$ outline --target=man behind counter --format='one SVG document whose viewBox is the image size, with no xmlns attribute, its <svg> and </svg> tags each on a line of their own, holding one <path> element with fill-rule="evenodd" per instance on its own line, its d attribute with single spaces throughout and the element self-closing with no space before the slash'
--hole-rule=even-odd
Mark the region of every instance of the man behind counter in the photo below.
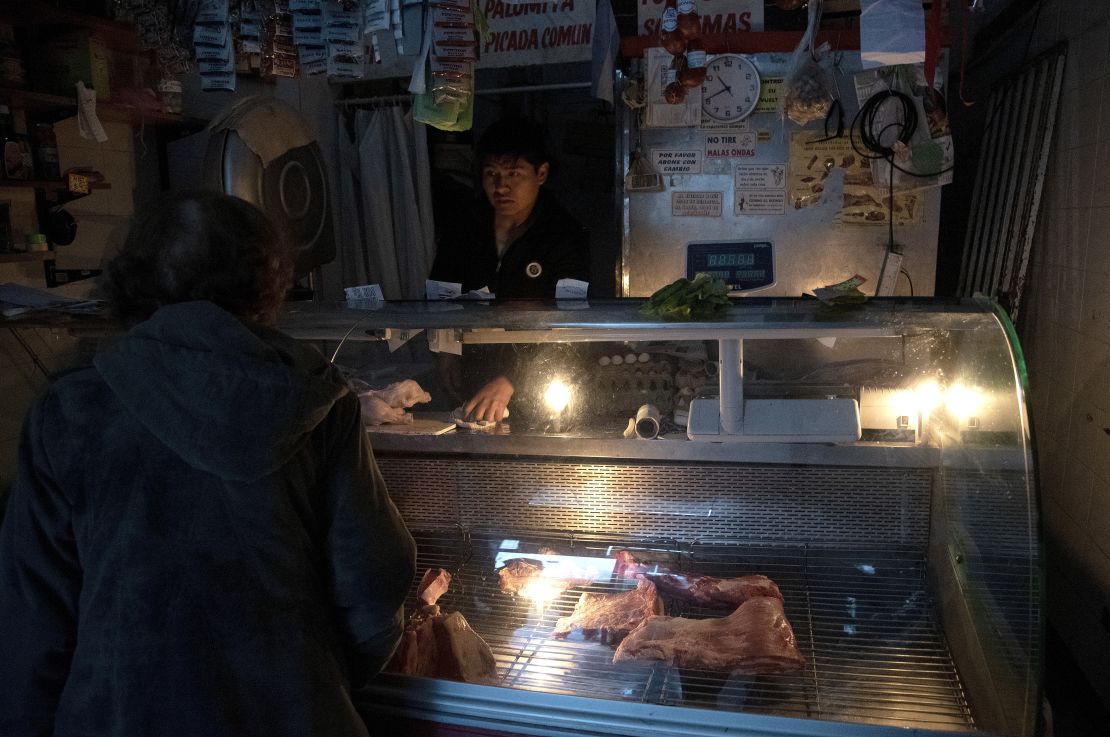
<svg viewBox="0 0 1110 737">
<path fill-rule="evenodd" d="M 477 150 L 482 185 L 485 196 L 469 226 L 443 233 L 429 279 L 461 284 L 463 293 L 487 287 L 499 299 L 554 298 L 559 279 L 588 281 L 590 264 L 589 234 L 543 187 L 550 173 L 550 158 L 546 151 L 543 134 L 535 124 L 523 119 L 505 119 L 489 126 L 478 141 Z M 472 382 L 481 387 L 462 407 L 469 420 L 501 421 L 515 388 L 507 375 L 501 374 Z M 439 368 L 447 389 L 461 401 L 465 391 L 463 367 L 456 357 L 440 353 Z"/>
</svg>

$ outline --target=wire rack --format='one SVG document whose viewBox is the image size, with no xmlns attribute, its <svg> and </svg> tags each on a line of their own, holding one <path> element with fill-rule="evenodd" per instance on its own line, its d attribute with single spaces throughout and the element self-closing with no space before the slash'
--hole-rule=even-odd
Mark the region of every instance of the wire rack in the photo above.
<svg viewBox="0 0 1110 737">
<path fill-rule="evenodd" d="M 925 586 L 925 561 L 913 550 L 832 550 L 800 545 L 759 545 L 635 544 L 613 539 L 477 533 L 461 530 L 418 534 L 419 570 L 440 566 L 455 574 L 450 590 L 439 602 L 445 611 L 459 610 L 494 651 L 501 686 L 544 692 L 825 720 L 961 731 L 975 728 L 967 701 Z M 508 550 L 522 557 L 539 554 L 610 557 L 615 549 L 627 549 L 680 571 L 726 577 L 761 573 L 773 579 L 783 592 L 786 613 L 807 664 L 798 674 L 767 676 L 734 675 L 671 667 L 661 663 L 612 663 L 614 648 L 573 634 L 564 640 L 550 637 L 557 619 L 570 613 L 581 592 L 626 592 L 635 584 L 614 578 L 564 592 L 540 610 L 528 601 L 500 592 L 495 565 L 496 553 Z M 693 606 L 664 597 L 667 614 L 696 618 L 724 616 L 727 612 Z M 408 606 L 416 606 L 415 584 Z"/>
</svg>

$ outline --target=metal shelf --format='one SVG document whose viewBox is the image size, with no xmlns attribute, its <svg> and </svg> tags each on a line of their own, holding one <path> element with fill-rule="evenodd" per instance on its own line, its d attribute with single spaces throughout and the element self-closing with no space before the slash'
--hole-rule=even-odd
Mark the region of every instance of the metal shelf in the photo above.
<svg viewBox="0 0 1110 737">
<path fill-rule="evenodd" d="M 96 114 L 102 119 L 150 125 L 181 128 L 184 132 L 193 132 L 201 130 L 208 124 L 208 120 L 116 103 L 97 101 Z M 76 115 L 77 105 L 75 98 L 12 88 L 0 88 L 0 96 L 11 100 L 15 107 L 21 107 L 35 119 L 56 121 Z"/>
<path fill-rule="evenodd" d="M 34 262 L 52 260 L 54 257 L 54 253 L 51 249 L 47 251 L 25 252 L 20 252 L 0 253 L 0 263 Z"/>
</svg>

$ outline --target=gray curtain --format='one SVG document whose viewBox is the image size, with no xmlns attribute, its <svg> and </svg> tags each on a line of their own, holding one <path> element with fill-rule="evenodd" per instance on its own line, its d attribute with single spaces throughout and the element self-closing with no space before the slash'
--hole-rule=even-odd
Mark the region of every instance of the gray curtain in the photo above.
<svg viewBox="0 0 1110 737">
<path fill-rule="evenodd" d="M 340 262 L 344 287 L 378 283 L 387 299 L 423 299 L 426 279 L 435 255 L 429 164 L 425 125 L 414 122 L 410 112 L 399 105 L 355 112 L 352 125 L 341 113 L 338 118 L 339 135 L 340 196 L 339 201 Z"/>
</svg>

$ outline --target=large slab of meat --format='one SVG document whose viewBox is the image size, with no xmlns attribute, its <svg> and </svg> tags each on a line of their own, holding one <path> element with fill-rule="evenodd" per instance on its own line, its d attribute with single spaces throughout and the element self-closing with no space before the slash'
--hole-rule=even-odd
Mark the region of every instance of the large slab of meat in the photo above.
<svg viewBox="0 0 1110 737">
<path fill-rule="evenodd" d="M 613 662 L 644 660 L 661 661 L 682 668 L 754 674 L 775 674 L 796 671 L 804 665 L 804 659 L 797 647 L 793 631 L 784 613 L 781 599 L 772 597 L 758 597 L 747 600 L 731 614 L 721 618 L 695 620 L 680 617 L 654 616 L 624 638 L 614 654 Z"/>
<path fill-rule="evenodd" d="M 500 590 L 505 593 L 537 596 L 549 599 L 551 594 L 557 594 L 575 587 L 588 585 L 597 579 L 597 573 L 587 570 L 579 570 L 569 574 L 545 575 L 545 567 L 542 561 L 530 558 L 513 558 L 505 561 L 503 567 L 498 570 Z"/>
<path fill-rule="evenodd" d="M 639 581 L 635 589 L 621 593 L 583 593 L 570 616 L 559 618 L 553 632 L 553 637 L 562 638 L 579 629 L 587 639 L 598 638 L 602 643 L 615 645 L 651 616 L 663 614 L 663 605 L 654 585 L 648 581 Z"/>
<path fill-rule="evenodd" d="M 471 627 L 463 615 L 458 612 L 443 614 L 436 602 L 450 584 L 451 574 L 442 569 L 434 570 L 430 569 L 424 575 L 418 588 L 418 596 L 425 605 L 409 619 L 397 649 L 385 671 L 400 674 L 457 680 L 475 683 L 496 684 L 498 680 L 494 657 L 488 645 Z"/>
<path fill-rule="evenodd" d="M 642 563 L 629 551 L 622 550 L 615 553 L 616 563 L 614 569 L 618 575 L 628 579 L 644 579 L 652 581 L 663 594 L 685 601 L 713 608 L 734 609 L 750 599 L 758 597 L 770 597 L 782 600 L 782 594 L 774 581 L 762 575 L 753 575 L 723 579 L 711 576 L 678 573 L 659 565 Z"/>
</svg>

